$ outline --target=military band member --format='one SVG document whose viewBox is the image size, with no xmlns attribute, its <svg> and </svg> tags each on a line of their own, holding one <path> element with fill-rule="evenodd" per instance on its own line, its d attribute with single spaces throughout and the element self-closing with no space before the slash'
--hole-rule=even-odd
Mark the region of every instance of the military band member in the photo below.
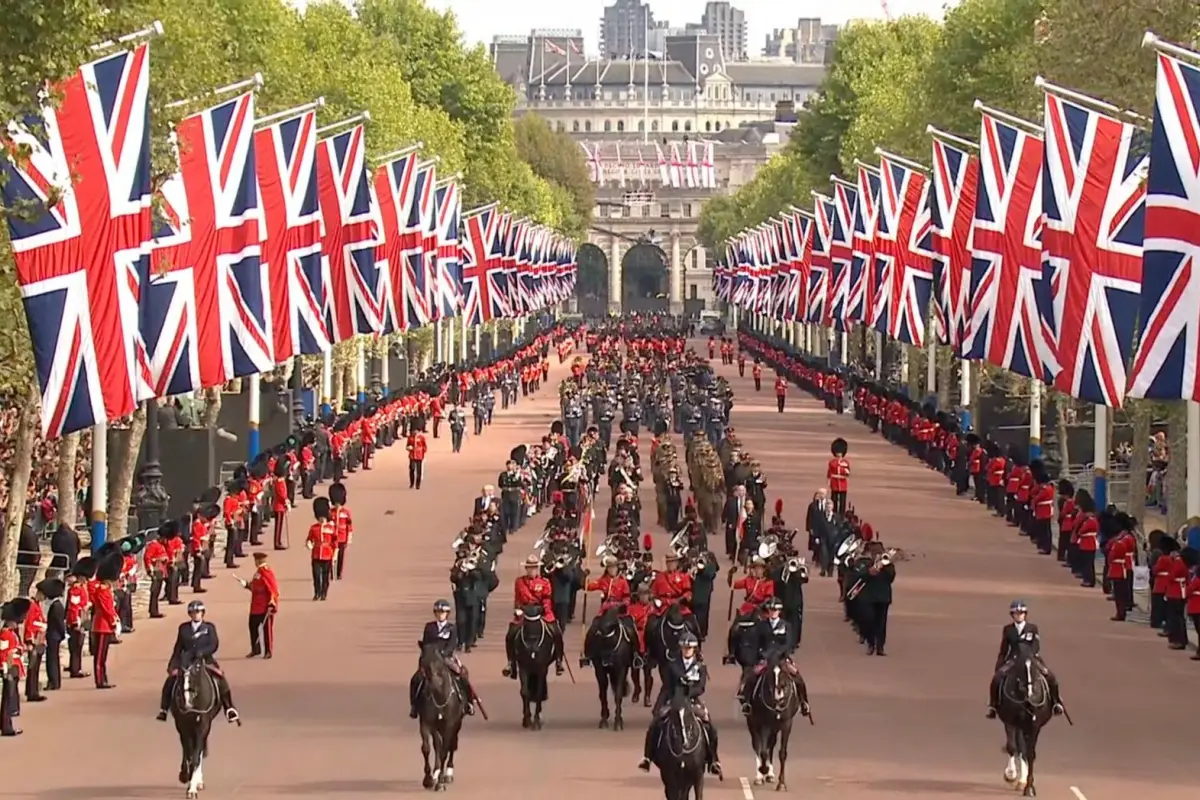
<svg viewBox="0 0 1200 800">
<path fill-rule="evenodd" d="M 784 413 L 788 388 L 788 381 L 781 375 L 777 375 L 774 385 L 777 404 L 777 409 L 779 413 Z"/>
<path fill-rule="evenodd" d="M 282 456 L 276 463 L 271 495 L 273 522 L 273 546 L 276 551 L 286 549 L 285 541 L 285 534 L 287 530 L 287 517 L 294 494 L 294 483 L 288 480 L 289 468 L 289 461 Z"/>
<path fill-rule="evenodd" d="M 332 511 L 330 501 L 323 497 L 316 497 L 313 502 L 313 512 L 316 520 L 310 528 L 306 540 L 306 546 L 311 552 L 311 564 L 314 594 L 313 601 L 326 601 L 332 576 L 333 561 L 337 542 L 336 526 L 332 521 Z"/>
<path fill-rule="evenodd" d="M 517 461 L 511 459 L 506 462 L 505 471 L 498 476 L 497 482 L 500 492 L 500 519 L 502 535 L 506 537 L 516 531 L 521 526 L 520 511 L 522 503 L 522 496 L 525 489 L 525 482 L 518 469 Z"/>
<path fill-rule="evenodd" d="M 878 541 L 868 543 L 866 556 L 855 571 L 855 580 L 863 582 L 857 601 L 859 612 L 860 633 L 864 638 L 870 655 L 885 656 L 889 607 L 892 601 L 892 588 L 895 578 L 895 568 Z"/>
<path fill-rule="evenodd" d="M 449 621 L 451 606 L 449 602 L 440 598 L 434 605 L 434 619 L 424 625 L 421 639 L 418 643 L 420 650 L 429 645 L 435 645 L 458 682 L 466 714 L 474 715 L 474 692 L 470 684 L 466 667 L 457 659 L 456 651 L 461 648 L 458 632 L 454 624 Z M 410 718 L 417 719 L 420 715 L 420 693 L 422 686 L 422 678 L 419 668 L 410 679 Z"/>
<path fill-rule="evenodd" d="M 480 570 L 482 554 L 472 555 L 472 544 L 463 543 L 456 552 L 456 560 L 451 569 L 451 579 L 455 609 L 456 629 L 459 633 L 459 647 L 468 653 L 473 648 L 481 632 L 480 620 L 481 612 L 488 593 Z"/>
<path fill-rule="evenodd" d="M 278 610 L 280 597 L 278 580 L 271 566 L 267 563 L 268 555 L 264 552 L 255 552 L 253 556 L 256 572 L 250 581 L 238 580 L 251 594 L 248 624 L 251 649 L 246 658 L 252 658 L 261 655 L 266 659 L 273 658 L 274 642 L 274 621 Z"/>
<path fill-rule="evenodd" d="M 697 651 L 698 639 L 688 631 L 679 636 L 680 658 L 669 663 L 666 677 L 654 706 L 652 721 L 645 738 L 643 759 L 637 767 L 644 771 L 649 771 L 655 745 L 665 712 L 669 711 L 671 699 L 677 691 L 683 692 L 691 703 L 693 712 L 705 730 L 709 748 L 709 769 L 713 774 L 723 778 L 718 752 L 718 739 L 716 730 L 702 701 L 703 695 L 707 688 L 708 670 Z"/>
<path fill-rule="evenodd" d="M 448 422 L 451 434 L 452 452 L 457 454 L 461 451 L 466 425 L 466 416 L 462 409 L 459 405 L 455 404 L 450 407 L 448 417 Z"/>
<path fill-rule="evenodd" d="M 705 641 L 708 637 L 711 603 L 715 581 L 719 569 L 715 556 L 705 548 L 699 555 L 699 560 L 693 563 L 690 571 L 692 579 L 693 596 L 691 602 L 691 608 L 696 619 L 701 641 Z"/>
<path fill-rule="evenodd" d="M 424 434 L 419 430 L 410 434 L 407 440 L 406 449 L 409 459 L 409 488 L 420 490 L 423 476 L 423 463 L 427 453 L 428 446 Z"/>
</svg>

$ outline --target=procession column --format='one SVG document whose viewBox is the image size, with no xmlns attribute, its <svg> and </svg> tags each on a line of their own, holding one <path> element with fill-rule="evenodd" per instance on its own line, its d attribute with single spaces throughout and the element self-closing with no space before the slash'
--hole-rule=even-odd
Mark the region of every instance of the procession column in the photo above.
<svg viewBox="0 0 1200 800">
<path fill-rule="evenodd" d="M 610 253 L 608 269 L 608 312 L 618 315 L 622 312 L 622 287 L 621 244 L 618 235 L 612 234 L 610 244 Z"/>
</svg>

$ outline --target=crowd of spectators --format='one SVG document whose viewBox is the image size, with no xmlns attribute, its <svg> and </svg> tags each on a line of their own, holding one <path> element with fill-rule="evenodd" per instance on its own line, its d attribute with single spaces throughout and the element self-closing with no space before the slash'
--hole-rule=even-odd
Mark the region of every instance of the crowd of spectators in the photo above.
<svg viewBox="0 0 1200 800">
<path fill-rule="evenodd" d="M 39 431 L 35 437 L 30 481 L 26 497 L 26 522 L 39 533 L 57 526 L 59 502 L 57 480 L 59 457 L 59 442 L 44 440 Z M 20 412 L 18 408 L 0 410 L 0 515 L 6 514 L 9 498 L 9 480 L 16 452 L 16 435 Z M 86 430 L 80 434 L 76 462 L 74 488 L 77 500 L 81 501 L 87 490 L 91 463 L 91 432 Z M 82 507 L 82 502 L 77 502 L 77 507 Z"/>
</svg>

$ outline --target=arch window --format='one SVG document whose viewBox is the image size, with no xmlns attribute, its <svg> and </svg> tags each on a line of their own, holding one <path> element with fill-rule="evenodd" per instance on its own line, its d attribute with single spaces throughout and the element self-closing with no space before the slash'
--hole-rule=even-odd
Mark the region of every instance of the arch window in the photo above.
<svg viewBox="0 0 1200 800">
<path fill-rule="evenodd" d="M 676 119 L 676 121 L 672 121 L 672 131 L 678 131 L 679 129 L 679 123 Z"/>
<path fill-rule="evenodd" d="M 625 124 L 623 120 L 618 120 L 616 124 L 616 128 L 618 132 L 624 132 L 625 128 Z"/>
<path fill-rule="evenodd" d="M 610 132 L 612 128 L 611 120 L 604 120 L 603 126 L 604 132 Z"/>
<path fill-rule="evenodd" d="M 652 120 L 651 125 L 651 130 L 655 132 L 659 131 L 659 122 L 656 120 Z"/>
<path fill-rule="evenodd" d="M 718 132 L 721 130 L 721 122 L 717 120 L 714 124 L 714 130 Z"/>
<path fill-rule="evenodd" d="M 637 129 L 640 133 L 645 131 L 645 121 L 643 120 L 639 120 Z"/>
<path fill-rule="evenodd" d="M 687 131 L 691 131 L 692 129 L 692 124 L 690 120 L 686 120 L 684 124 L 684 130 Z"/>
<path fill-rule="evenodd" d="M 591 132 L 592 128 L 592 124 L 590 120 L 586 120 L 584 123 L 584 128 L 585 132 Z"/>
<path fill-rule="evenodd" d="M 579 132 L 580 128 L 580 123 L 577 119 L 572 122 L 572 132 Z"/>
</svg>

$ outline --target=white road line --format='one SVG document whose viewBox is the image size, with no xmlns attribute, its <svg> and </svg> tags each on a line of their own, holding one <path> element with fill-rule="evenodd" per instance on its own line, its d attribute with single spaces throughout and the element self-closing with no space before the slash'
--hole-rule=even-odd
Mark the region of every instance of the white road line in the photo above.
<svg viewBox="0 0 1200 800">
<path fill-rule="evenodd" d="M 749 779 L 745 777 L 740 777 L 739 780 L 741 785 L 742 793 L 744 800 L 754 800 L 754 796 Z M 1080 800 L 1087 800 L 1081 797 Z"/>
<path fill-rule="evenodd" d="M 1076 799 L 1077 800 L 1088 800 L 1084 794 L 1079 788 L 1075 786 L 1070 786 L 1070 790 Z"/>
</svg>

